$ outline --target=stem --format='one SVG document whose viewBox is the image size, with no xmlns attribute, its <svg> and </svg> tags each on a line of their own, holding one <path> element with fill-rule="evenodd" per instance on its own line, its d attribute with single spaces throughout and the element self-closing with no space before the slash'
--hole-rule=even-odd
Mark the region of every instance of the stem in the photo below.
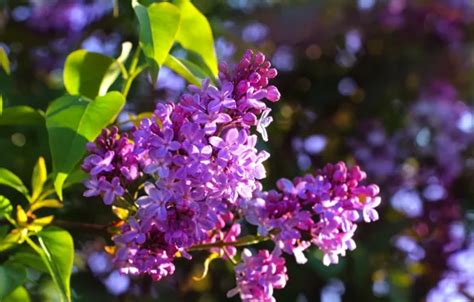
<svg viewBox="0 0 474 302">
<path fill-rule="evenodd" d="M 39 247 L 36 243 L 27 236 L 25 240 L 30 247 L 39 255 L 46 266 L 56 286 L 59 288 L 60 292 L 64 291 L 63 290 L 60 285 L 60 284 L 48 258 L 48 256 L 44 250 Z M 61 301 L 65 301 L 65 300 L 62 293 L 60 296 L 61 297 Z"/>
<path fill-rule="evenodd" d="M 93 230 L 102 231 L 106 231 L 109 226 L 107 225 L 103 225 L 88 223 L 75 222 L 69 221 L 59 220 L 55 219 L 52 224 L 59 226 L 67 228 L 79 228 Z"/>
<path fill-rule="evenodd" d="M 207 250 L 213 248 L 220 248 L 228 246 L 234 246 L 236 247 L 254 245 L 271 239 L 270 238 L 269 236 L 258 236 L 248 235 L 250 236 L 245 236 L 240 239 L 236 241 L 228 242 L 222 241 L 218 241 L 213 243 L 205 244 L 201 244 L 195 245 L 189 248 L 188 251 L 196 251 Z"/>
<path fill-rule="evenodd" d="M 130 70 L 128 78 L 125 81 L 124 88 L 123 86 L 122 93 L 125 98 L 126 98 L 130 90 L 132 84 L 134 80 L 148 65 L 146 64 L 144 64 L 132 71 L 133 70 Z"/>
</svg>

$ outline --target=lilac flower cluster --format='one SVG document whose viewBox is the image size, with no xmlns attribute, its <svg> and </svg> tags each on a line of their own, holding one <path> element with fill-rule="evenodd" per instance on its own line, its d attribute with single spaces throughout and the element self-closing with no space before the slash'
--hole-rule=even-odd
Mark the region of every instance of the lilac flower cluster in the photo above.
<svg viewBox="0 0 474 302">
<path fill-rule="evenodd" d="M 284 178 L 277 181 L 277 187 L 280 191 L 274 190 L 256 194 L 256 198 L 249 203 L 247 209 L 247 219 L 250 223 L 258 225 L 260 233 L 264 236 L 268 235 L 275 241 L 277 248 L 295 256 L 298 263 L 306 263 L 303 251 L 313 244 L 324 252 L 323 264 L 327 265 L 338 262 L 338 255 L 344 256 L 347 250 L 353 250 L 356 246 L 353 237 L 361 212 L 365 222 L 378 221 L 378 214 L 374 208 L 380 205 L 379 188 L 373 184 L 366 186 L 358 184 L 366 178 L 366 174 L 357 166 L 348 169 L 344 163 L 340 162 L 334 165 L 329 164 L 313 175 L 309 174 L 291 181 Z M 309 242 L 303 238 L 311 238 Z"/>
<path fill-rule="evenodd" d="M 242 301 L 247 302 L 257 301 L 266 302 L 272 302 L 276 301 L 273 296 L 273 288 L 280 289 L 285 287 L 288 277 L 286 273 L 285 259 L 275 252 L 271 253 L 267 250 L 259 250 L 257 255 L 253 255 L 247 248 L 242 253 L 242 263 L 238 264 L 235 268 L 237 283 L 237 287 L 228 292 L 229 297 L 239 293 Z"/>
<path fill-rule="evenodd" d="M 134 152 L 134 145 L 130 141 L 127 134 L 118 135 L 118 127 L 114 127 L 110 130 L 105 128 L 94 143 L 88 143 L 86 147 L 90 155 L 85 159 L 82 165 L 83 170 L 89 173 L 90 177 L 85 183 L 87 190 L 83 195 L 88 197 L 102 195 L 104 203 L 110 205 L 116 198 L 124 195 L 126 187 L 140 176 L 139 165 L 138 158 Z"/>
<path fill-rule="evenodd" d="M 344 255 L 346 250 L 356 248 L 352 238 L 361 212 L 366 222 L 377 220 L 379 216 L 374 209 L 380 202 L 377 185 L 362 186 L 358 184 L 367 176 L 358 167 L 348 168 L 342 163 L 326 166 L 323 170 L 292 181 L 281 179 L 278 183 L 279 191 L 264 192 L 260 180 L 267 176 L 263 163 L 269 156 L 268 152 L 257 150 L 257 136 L 252 131 L 259 132 L 265 141 L 268 137 L 266 128 L 272 121 L 265 99 L 275 103 L 280 97 L 279 90 L 268 82 L 278 74 L 263 54 L 247 51 L 234 69 L 221 63 L 217 87 L 204 80 L 202 87 L 190 86 L 189 93 L 183 94 L 177 103 L 158 103 L 152 117 L 143 119 L 138 127 L 132 129 L 130 138 L 125 134 L 119 135 L 117 129 L 105 130 L 95 143 L 88 144 L 90 155 L 84 160 L 83 167 L 91 176 L 86 182 L 86 196 L 101 196 L 106 204 L 128 201 L 136 210 L 122 226 L 120 232 L 113 238 L 117 246 L 115 262 L 125 274 L 147 274 L 157 281 L 175 272 L 174 258 L 179 257 L 191 258 L 189 252 L 198 246 L 208 246 L 209 251 L 232 261 L 238 255 L 236 243 L 241 232 L 239 219 L 244 216 L 259 227 L 260 236 L 268 236 L 277 243 L 273 252 L 261 251 L 252 257 L 247 250 L 243 254 L 243 262 L 236 267 L 237 288 L 233 293 L 239 292 L 244 301 L 273 301 L 272 292 L 274 288 L 283 288 L 287 279 L 284 259 L 280 255 L 282 251 L 295 255 L 299 263 L 304 261 L 303 251 L 313 243 L 325 253 L 324 264 L 336 263 L 339 255 Z M 309 242 L 302 238 L 306 234 L 312 238 Z"/>
</svg>

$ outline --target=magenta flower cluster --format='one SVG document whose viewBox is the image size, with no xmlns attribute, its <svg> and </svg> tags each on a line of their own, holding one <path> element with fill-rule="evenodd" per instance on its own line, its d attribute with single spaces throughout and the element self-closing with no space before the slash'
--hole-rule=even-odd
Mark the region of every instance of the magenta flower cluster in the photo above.
<svg viewBox="0 0 474 302">
<path fill-rule="evenodd" d="M 272 122 L 266 101 L 275 102 L 280 98 L 279 90 L 268 82 L 278 74 L 263 54 L 247 51 L 239 63 L 233 69 L 221 63 L 217 87 L 204 80 L 201 88 L 194 86 L 175 103 L 159 103 L 152 117 L 143 119 L 138 127 L 134 128 L 129 138 L 127 134 L 119 135 L 116 128 L 105 130 L 95 143 L 88 146 L 90 154 L 84 161 L 83 168 L 91 176 L 86 182 L 86 196 L 101 196 L 106 204 L 128 201 L 135 210 L 114 238 L 117 248 L 115 260 L 125 274 L 148 274 L 156 281 L 173 274 L 175 270 L 173 261 L 177 256 L 191 259 L 190 251 L 199 246 L 209 246 L 209 251 L 233 262 L 238 255 L 237 245 L 243 217 L 259 226 L 259 240 L 271 239 L 277 243 L 273 252 L 261 250 L 253 257 L 247 249 L 241 254 L 242 262 L 236 266 L 237 288 L 230 293 L 239 293 L 243 301 L 273 301 L 273 288 L 283 288 L 287 279 L 285 261 L 281 256 L 282 251 L 293 254 L 303 263 L 303 251 L 313 243 L 325 253 L 324 264 L 336 263 L 339 255 L 344 255 L 346 250 L 356 248 L 352 239 L 360 213 L 368 223 L 379 218 L 374 209 L 380 202 L 376 185 L 362 186 L 358 184 L 366 175 L 358 167 L 348 168 L 342 163 L 326 166 L 323 170 L 292 181 L 282 178 L 278 183 L 279 191 L 264 192 L 260 180 L 267 176 L 263 163 L 270 157 L 268 152 L 257 149 L 258 133 L 267 141 L 266 127 Z"/>
<path fill-rule="evenodd" d="M 315 173 L 296 178 L 292 181 L 282 178 L 277 183 L 278 190 L 257 193 L 257 197 L 249 202 L 246 208 L 248 221 L 258 226 L 261 234 L 270 236 L 275 242 L 277 247 L 290 254 L 294 254 L 297 263 L 305 263 L 306 259 L 302 252 L 313 244 L 319 248 L 324 253 L 323 264 L 338 263 L 338 255 L 344 256 L 347 250 L 352 250 L 357 246 L 352 238 L 357 227 L 356 222 L 360 220 L 360 212 L 364 221 L 369 222 L 378 220 L 378 214 L 374 208 L 380 204 L 379 189 L 376 185 L 363 186 L 358 183 L 366 178 L 366 174 L 356 166 L 348 169 L 344 163 L 340 162 L 334 165 L 330 164 Z"/>
</svg>

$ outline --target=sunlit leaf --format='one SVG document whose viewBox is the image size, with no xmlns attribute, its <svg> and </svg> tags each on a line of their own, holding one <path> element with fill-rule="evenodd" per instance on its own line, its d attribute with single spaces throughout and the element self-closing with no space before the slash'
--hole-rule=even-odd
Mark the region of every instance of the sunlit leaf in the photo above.
<svg viewBox="0 0 474 302">
<path fill-rule="evenodd" d="M 21 239 L 22 238 L 22 234 L 20 232 L 13 230 L 15 231 L 13 231 L 2 238 L 0 238 L 0 252 L 4 251 L 13 247 L 17 245 Z"/>
<path fill-rule="evenodd" d="M 10 68 L 10 63 L 8 57 L 4 48 L 2 47 L 0 47 L 0 66 L 8 76 L 9 75 L 11 71 Z"/>
<path fill-rule="evenodd" d="M 2 218 L 6 215 L 11 215 L 13 208 L 9 200 L 4 196 L 0 195 L 0 218 Z"/>
<path fill-rule="evenodd" d="M 15 289 L 6 297 L 1 301 L 4 302 L 30 302 L 30 298 L 28 293 L 24 286 L 20 286 Z"/>
<path fill-rule="evenodd" d="M 42 257 L 43 261 L 47 262 L 47 268 L 52 278 L 56 285 L 64 295 L 67 301 L 71 301 L 70 279 L 72 271 L 74 252 L 73 240 L 70 234 L 65 230 L 55 227 L 49 227 L 38 233 L 39 242 L 43 253 Z"/>
<path fill-rule="evenodd" d="M 4 263 L 0 268 L 0 302 L 11 293 L 14 289 L 23 284 L 26 280 L 26 268 L 18 264 L 10 263 Z"/>
<path fill-rule="evenodd" d="M 23 183 L 19 177 L 17 176 L 12 172 L 7 169 L 3 168 L 0 168 L 0 185 L 4 185 L 12 188 L 16 190 L 24 195 L 28 195 L 28 190 Z"/>
<path fill-rule="evenodd" d="M 26 267 L 32 268 L 40 272 L 48 273 L 48 270 L 41 257 L 31 249 L 21 249 L 20 247 L 20 250 L 14 253 L 8 260 L 8 262 L 17 263 L 22 265 Z"/>
<path fill-rule="evenodd" d="M 63 206 L 63 205 L 59 200 L 53 199 L 44 199 L 46 200 L 37 201 L 32 204 L 30 208 L 30 211 L 33 212 L 41 208 L 62 208 Z"/>
<path fill-rule="evenodd" d="M 18 125 L 25 126 L 23 125 L 34 126 L 44 126 L 45 119 L 42 113 L 35 109 L 31 107 L 27 106 L 14 106 L 12 107 L 8 107 L 3 109 L 3 114 L 0 115 L 0 126 L 5 126 Z"/>
<path fill-rule="evenodd" d="M 43 186 L 47 179 L 47 171 L 45 161 L 43 157 L 39 157 L 37 162 L 33 170 L 32 179 L 32 201 L 36 200 L 37 198 L 41 193 L 43 189 Z"/>
<path fill-rule="evenodd" d="M 24 210 L 21 206 L 22 205 L 17 205 L 16 212 L 16 218 L 19 225 L 22 226 L 26 225 L 26 223 L 28 220 L 28 218 L 25 211 Z"/>
<path fill-rule="evenodd" d="M 173 45 L 180 26 L 180 11 L 176 6 L 168 2 L 154 3 L 147 7 L 142 5 L 135 0 L 131 1 L 139 23 L 139 27 L 140 45 L 151 67 L 154 80 L 156 80 L 156 72 L 164 63 Z"/>
<path fill-rule="evenodd" d="M 202 58 L 214 77 L 217 76 L 218 71 L 217 64 L 217 59 L 214 47 L 214 41 L 211 27 L 206 17 L 192 4 L 190 0 L 175 0 L 174 3 L 180 8 L 181 14 L 181 26 L 176 38 L 177 41 L 186 49 L 198 54 Z"/>
<path fill-rule="evenodd" d="M 117 78 L 120 73 L 120 69 L 115 59 L 99 53 L 90 52 L 86 50 L 78 50 L 71 53 L 67 58 L 64 67 L 63 79 L 66 90 L 73 95 L 82 95 L 87 97 L 93 99 L 97 96 L 101 96 L 106 94 L 109 88 Z"/>
<path fill-rule="evenodd" d="M 195 85 L 200 86 L 202 79 L 207 76 L 199 67 L 192 63 L 186 60 L 169 55 L 166 60 L 164 64 L 168 67 L 175 72 L 180 75 L 190 83 Z"/>
<path fill-rule="evenodd" d="M 53 102 L 49 107 L 46 116 L 46 123 L 48 131 L 50 147 L 53 161 L 53 170 L 56 176 L 54 184 L 58 195 L 62 200 L 62 189 L 64 182 L 69 174 L 84 155 L 86 143 L 93 140 L 100 134 L 101 130 L 114 120 L 121 110 L 125 102 L 123 96 L 118 92 L 109 92 L 108 94 L 98 97 L 93 101 L 77 96 L 63 96 Z"/>
</svg>

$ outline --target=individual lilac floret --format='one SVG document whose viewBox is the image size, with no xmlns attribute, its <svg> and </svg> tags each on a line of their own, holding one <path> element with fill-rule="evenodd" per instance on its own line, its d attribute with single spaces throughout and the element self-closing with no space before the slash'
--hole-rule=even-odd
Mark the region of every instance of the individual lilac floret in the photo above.
<svg viewBox="0 0 474 302">
<path fill-rule="evenodd" d="M 344 256 L 346 251 L 355 249 L 355 243 L 352 238 L 356 229 L 360 214 L 365 222 L 377 221 L 379 217 L 375 209 L 380 203 L 379 188 L 373 184 L 366 186 L 358 184 L 366 178 L 365 173 L 357 166 L 348 169 L 344 163 L 340 162 L 334 165 L 329 164 L 323 169 L 318 171 L 313 175 L 309 174 L 303 177 L 298 177 L 293 181 L 286 179 L 280 179 L 277 183 L 278 191 L 274 191 L 257 193 L 254 201 L 245 204 L 247 221 L 258 226 L 261 235 L 270 235 L 280 249 L 295 256 L 298 263 L 306 262 L 303 252 L 312 243 L 322 250 L 324 254 L 323 263 L 327 265 L 338 262 L 338 255 Z"/>
<path fill-rule="evenodd" d="M 84 196 L 102 196 L 105 204 L 111 204 L 116 197 L 124 195 L 126 187 L 140 175 L 138 159 L 134 152 L 134 144 L 129 141 L 127 134 L 119 135 L 116 126 L 109 129 L 104 129 L 95 142 L 87 144 L 87 149 L 90 155 L 86 157 L 82 165 L 83 170 L 89 173 L 90 178 L 84 182 L 88 190 L 84 194 Z"/>
<path fill-rule="evenodd" d="M 242 253 L 242 262 L 235 267 L 237 287 L 229 291 L 227 295 L 231 297 L 239 293 L 242 301 L 247 302 L 257 301 L 266 302 L 272 302 L 276 301 L 273 295 L 273 289 L 281 289 L 285 287 L 288 277 L 286 272 L 285 259 L 275 251 L 271 253 L 267 250 L 259 250 L 257 254 L 253 255 L 247 248 Z"/>
</svg>

